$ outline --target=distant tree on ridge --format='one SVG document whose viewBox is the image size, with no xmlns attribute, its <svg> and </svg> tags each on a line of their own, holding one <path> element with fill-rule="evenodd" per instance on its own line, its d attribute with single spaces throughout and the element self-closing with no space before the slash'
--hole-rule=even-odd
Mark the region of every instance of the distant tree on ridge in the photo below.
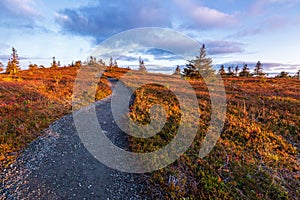
<svg viewBox="0 0 300 200">
<path fill-rule="evenodd" d="M 221 76 L 221 77 L 225 77 L 226 75 L 226 73 L 224 65 L 221 65 L 220 70 L 219 68 L 218 74 L 222 75 Z"/>
<path fill-rule="evenodd" d="M 139 69 L 137 70 L 142 71 L 146 71 L 146 68 L 144 62 L 141 58 L 140 56 L 139 59 Z"/>
<path fill-rule="evenodd" d="M 254 75 L 258 76 L 262 77 L 260 76 L 265 76 L 266 75 L 263 71 L 262 65 L 260 61 L 258 61 L 254 68 Z"/>
<path fill-rule="evenodd" d="M 284 71 L 281 72 L 277 75 L 274 77 L 279 78 L 289 78 L 290 77 L 288 73 Z"/>
<path fill-rule="evenodd" d="M 58 64 L 57 64 L 55 56 L 53 56 L 52 61 L 51 68 L 57 68 L 58 66 Z"/>
<path fill-rule="evenodd" d="M 238 76 L 239 67 L 238 64 L 235 68 L 235 76 Z"/>
<path fill-rule="evenodd" d="M 6 73 L 9 74 L 17 74 L 20 70 L 19 62 L 19 58 L 17 52 L 17 51 L 13 46 L 12 48 L 12 52 L 11 57 L 8 62 L 6 69 Z"/>
<path fill-rule="evenodd" d="M 34 64 L 30 63 L 29 65 L 29 69 L 32 70 L 38 69 L 38 65 L 36 64 Z"/>
<path fill-rule="evenodd" d="M 178 64 L 173 74 L 174 75 L 181 75 L 181 73 L 180 66 Z"/>
<path fill-rule="evenodd" d="M 239 74 L 240 77 L 251 77 L 251 74 L 248 67 L 247 63 L 244 63 L 243 66 L 242 70 Z"/>
<path fill-rule="evenodd" d="M 229 77 L 233 77 L 234 76 L 233 67 L 234 66 L 230 66 L 229 65 L 228 70 L 227 76 Z"/>
</svg>

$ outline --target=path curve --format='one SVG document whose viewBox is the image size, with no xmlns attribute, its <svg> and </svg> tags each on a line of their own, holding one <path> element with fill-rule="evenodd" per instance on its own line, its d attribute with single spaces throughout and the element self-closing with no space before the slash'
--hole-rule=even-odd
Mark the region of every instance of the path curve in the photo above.
<svg viewBox="0 0 300 200">
<path fill-rule="evenodd" d="M 124 173 L 108 168 L 90 155 L 81 142 L 76 131 L 72 114 L 63 117 L 51 125 L 44 131 L 44 135 L 31 143 L 28 147 L 11 167 L 0 173 L 1 180 L 0 185 L 0 199 L 146 199 L 145 195 L 144 180 L 141 175 Z M 96 102 L 96 110 L 100 125 L 112 142 L 120 147 L 128 150 L 128 142 L 127 135 L 121 131 L 114 122 L 110 106 L 111 96 L 100 101 Z M 112 87 L 116 84 L 117 80 L 109 79 Z"/>
</svg>

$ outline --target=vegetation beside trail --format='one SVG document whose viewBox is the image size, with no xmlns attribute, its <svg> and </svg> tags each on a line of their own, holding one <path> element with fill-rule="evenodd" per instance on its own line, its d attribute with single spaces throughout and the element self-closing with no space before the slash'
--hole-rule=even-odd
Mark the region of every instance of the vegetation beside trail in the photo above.
<svg viewBox="0 0 300 200">
<path fill-rule="evenodd" d="M 49 68 L 29 70 L 20 71 L 19 73 L 14 75 L 0 74 L 0 161 L 0 170 L 10 165 L 18 155 L 20 151 L 26 147 L 30 142 L 43 134 L 40 132 L 56 120 L 65 115 L 71 113 L 72 109 L 71 103 L 74 83 L 78 70 L 76 67 L 62 67 L 60 68 Z M 106 79 L 102 78 L 99 83 L 96 95 L 95 94 L 96 99 L 100 99 L 110 94 L 111 93 L 110 88 Z"/>
<path fill-rule="evenodd" d="M 148 195 L 155 198 L 176 199 L 287 199 L 299 199 L 300 195 L 299 173 L 300 93 L 300 81 L 296 79 L 255 77 L 236 78 L 223 78 L 226 91 L 227 109 L 225 125 L 220 138 L 212 151 L 203 159 L 198 158 L 198 154 L 210 120 L 211 108 L 210 97 L 205 83 L 201 78 L 193 79 L 185 78 L 193 87 L 198 100 L 200 119 L 193 123 L 198 123 L 200 128 L 192 145 L 187 152 L 171 165 L 163 169 L 144 175 L 148 188 Z M 19 153 L 23 149 L 33 140 L 42 135 L 41 131 L 62 116 L 71 112 L 71 101 L 74 81 L 78 71 L 78 67 L 60 67 L 49 69 L 38 69 L 22 71 L 14 75 L 0 74 L 0 159 L 1 169 L 5 168 L 15 160 Z M 130 144 L 133 152 L 149 152 L 159 149 L 167 144 L 173 139 L 180 124 L 181 112 L 177 97 L 170 91 L 171 83 L 164 86 L 148 84 L 135 91 L 135 101 L 131 108 L 130 117 L 138 123 L 144 125 L 149 123 L 149 112 L 151 105 L 160 104 L 165 108 L 167 115 L 167 121 L 162 131 L 150 138 L 145 139 L 130 137 Z M 131 73 L 128 69 L 114 68 L 108 68 L 98 86 L 96 97 L 103 98 L 111 93 L 106 77 L 130 79 L 139 80 L 137 73 Z M 165 75 L 147 73 L 148 80 L 163 79 Z M 125 72 L 129 72 L 126 77 L 122 77 Z M 144 74 L 148 72 L 137 72 Z M 187 92 L 183 90 L 179 92 Z"/>
<path fill-rule="evenodd" d="M 166 168 L 145 175 L 147 182 L 151 189 L 149 195 L 153 195 L 157 198 L 176 199 L 180 198 L 197 199 L 299 199 L 300 195 L 299 166 L 300 100 L 300 81 L 296 79 L 252 78 L 223 78 L 227 96 L 227 109 L 225 125 L 220 138 L 212 151 L 203 159 L 197 157 L 210 121 L 211 109 L 210 97 L 205 83 L 201 79 L 189 81 L 195 91 L 198 101 L 201 116 L 198 123 L 200 127 L 191 148 L 175 162 Z M 181 111 L 177 99 L 168 88 L 150 84 L 135 91 L 136 98 L 132 108 L 131 118 L 142 125 L 150 122 L 149 113 L 150 106 L 159 103 L 167 110 L 167 121 L 165 126 L 156 136 L 145 139 L 131 137 L 131 148 L 136 152 L 152 152 L 166 145 L 173 139 L 180 124 Z M 149 74 L 149 80 L 163 79 L 163 75 Z M 126 77 L 129 79 L 138 80 L 138 76 Z M 188 92 L 181 89 L 182 93 Z"/>
</svg>

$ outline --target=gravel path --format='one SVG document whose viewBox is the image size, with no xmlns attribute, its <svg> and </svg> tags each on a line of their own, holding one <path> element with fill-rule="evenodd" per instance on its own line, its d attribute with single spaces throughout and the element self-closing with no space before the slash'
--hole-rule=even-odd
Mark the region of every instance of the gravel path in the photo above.
<svg viewBox="0 0 300 200">
<path fill-rule="evenodd" d="M 0 199 L 145 199 L 143 186 L 145 182 L 141 175 L 124 173 L 108 168 L 93 157 L 90 154 L 85 148 L 78 137 L 74 123 L 72 113 L 57 121 L 44 131 L 44 136 L 31 143 L 28 147 L 11 167 L 0 173 L 1 180 L 0 185 Z M 127 149 L 128 145 L 127 135 L 121 131 L 113 121 L 110 104 L 111 97 L 108 97 L 103 100 L 96 103 L 96 110 L 102 129 L 106 131 L 108 136 L 112 142 L 122 148 Z M 116 81 L 111 79 L 110 82 L 114 85 Z"/>
</svg>

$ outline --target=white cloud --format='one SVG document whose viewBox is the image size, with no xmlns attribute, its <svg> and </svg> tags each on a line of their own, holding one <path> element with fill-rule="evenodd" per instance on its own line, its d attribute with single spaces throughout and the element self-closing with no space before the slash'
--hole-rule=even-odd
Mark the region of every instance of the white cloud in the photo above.
<svg viewBox="0 0 300 200">
<path fill-rule="evenodd" d="M 232 25 L 237 22 L 233 15 L 226 14 L 222 12 L 218 11 L 214 9 L 211 9 L 207 7 L 197 6 L 199 7 L 195 7 L 191 12 L 191 15 L 197 24 L 207 26 L 216 26 L 220 27 L 228 25 Z"/>
<path fill-rule="evenodd" d="M 196 26 L 201 27 L 224 27 L 233 25 L 237 23 L 238 21 L 234 15 L 225 13 L 205 6 L 199 5 L 191 0 L 181 1 L 183 0 L 173 0 L 178 6 L 182 11 L 184 13 L 193 21 Z"/>
</svg>

